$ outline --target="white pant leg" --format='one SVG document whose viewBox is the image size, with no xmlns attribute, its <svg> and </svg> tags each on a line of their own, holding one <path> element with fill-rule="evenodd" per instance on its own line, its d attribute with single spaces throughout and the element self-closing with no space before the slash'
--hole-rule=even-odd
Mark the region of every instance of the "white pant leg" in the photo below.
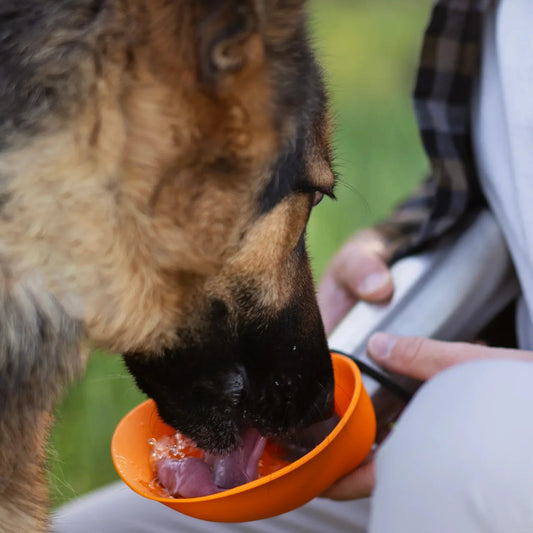
<svg viewBox="0 0 533 533">
<path fill-rule="evenodd" d="M 287 532 L 316 533 L 365 533 L 367 529 L 370 507 L 369 500 L 364 500 L 349 502 L 337 502 L 318 498 L 306 505 L 292 512 L 266 520 L 237 524 L 222 524 L 203 521 L 185 516 L 158 503 L 142 498 L 121 483 L 117 483 L 83 497 L 59 509 L 52 518 L 52 532 L 57 533 L 229 533 L 283 533 Z"/>
<path fill-rule="evenodd" d="M 370 533 L 533 533 L 533 363 L 511 361 L 486 361 L 465 364 L 446 371 L 424 385 L 402 416 L 395 429 L 378 453 L 376 466 L 377 484 L 372 505 Z"/>
</svg>

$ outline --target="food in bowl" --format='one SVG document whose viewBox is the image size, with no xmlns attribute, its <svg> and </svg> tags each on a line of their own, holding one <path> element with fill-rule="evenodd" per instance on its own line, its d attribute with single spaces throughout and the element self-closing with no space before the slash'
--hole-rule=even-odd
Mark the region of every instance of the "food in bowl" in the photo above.
<svg viewBox="0 0 533 533">
<path fill-rule="evenodd" d="M 149 440 L 151 447 L 150 464 L 154 473 L 154 483 L 158 483 L 169 496 L 186 498 L 206 496 L 239 486 L 275 472 L 306 454 L 321 442 L 334 429 L 340 418 L 335 415 L 329 419 L 315 424 L 282 439 L 267 439 L 254 429 L 249 429 L 244 433 L 242 446 L 230 454 L 218 455 L 205 452 L 196 446 L 194 442 L 181 434 L 165 435 L 158 439 L 153 438 Z"/>
<path fill-rule="evenodd" d="M 179 433 L 150 439 L 151 450 L 150 463 L 155 476 L 154 482 L 159 483 L 169 496 L 186 498 L 206 496 L 241 485 L 270 474 L 290 463 L 281 457 L 288 453 L 285 449 L 261 436 L 255 429 L 249 429 L 244 434 L 242 447 L 227 455 L 216 455 L 202 451 L 189 439 Z"/>
</svg>

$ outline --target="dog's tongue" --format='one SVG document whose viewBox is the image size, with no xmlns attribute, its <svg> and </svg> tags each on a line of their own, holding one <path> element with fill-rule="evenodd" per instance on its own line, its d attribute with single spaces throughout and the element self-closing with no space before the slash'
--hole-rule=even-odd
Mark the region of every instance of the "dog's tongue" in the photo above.
<svg viewBox="0 0 533 533">
<path fill-rule="evenodd" d="M 260 435 L 258 431 L 254 429 L 248 429 L 245 433 L 243 440 L 243 446 L 237 449 L 229 455 L 216 455 L 206 454 L 206 462 L 210 467 L 215 485 L 223 489 L 229 489 L 254 480 L 258 478 L 258 464 L 265 447 L 266 439 Z"/>
<path fill-rule="evenodd" d="M 258 464 L 264 449 L 266 441 L 256 429 L 248 429 L 244 435 L 242 447 L 227 455 L 206 454 L 204 460 L 193 457 L 187 457 L 182 459 L 164 458 L 157 462 L 157 472 L 159 481 L 172 496 L 179 496 L 187 498 L 205 496 L 255 480 L 258 476 Z"/>
</svg>

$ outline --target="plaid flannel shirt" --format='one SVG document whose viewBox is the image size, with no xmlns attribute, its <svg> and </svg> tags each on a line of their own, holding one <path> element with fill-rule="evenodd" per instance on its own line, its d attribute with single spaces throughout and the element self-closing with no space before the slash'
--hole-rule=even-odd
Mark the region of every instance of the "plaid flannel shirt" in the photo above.
<svg viewBox="0 0 533 533">
<path fill-rule="evenodd" d="M 472 86 L 479 69 L 483 14 L 491 0 L 437 0 L 425 35 L 414 94 L 414 105 L 422 140 L 431 164 L 431 174 L 416 194 L 403 203 L 389 219 L 376 227 L 387 238 L 392 256 L 400 257 L 421 247 L 456 226 L 470 213 L 484 206 L 485 201 L 478 182 L 471 140 L 470 107 Z"/>
</svg>

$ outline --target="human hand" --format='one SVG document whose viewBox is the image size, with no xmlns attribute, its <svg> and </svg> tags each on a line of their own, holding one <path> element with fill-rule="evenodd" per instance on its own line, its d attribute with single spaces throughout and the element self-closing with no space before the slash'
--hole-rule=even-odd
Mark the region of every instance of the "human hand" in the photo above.
<svg viewBox="0 0 533 533">
<path fill-rule="evenodd" d="M 393 288 L 393 281 L 386 261 L 390 259 L 388 250 L 384 240 L 376 230 L 366 229 L 357 234 L 341 248 L 328 267 L 320 283 L 318 293 L 318 301 L 326 331 L 328 335 L 359 299 L 371 302 L 385 302 L 392 296 Z"/>
<path fill-rule="evenodd" d="M 370 339 L 368 345 L 369 355 L 379 364 L 387 370 L 412 377 L 419 380 L 427 380 L 446 368 L 461 363 L 475 360 L 498 359 L 533 360 L 533 352 L 529 351 L 488 347 L 483 345 L 454 342 L 445 342 L 416 337 L 398 337 L 382 333 L 376 333 Z M 345 500 L 361 498 L 370 496 L 374 485 L 374 467 L 371 454 L 364 464 L 335 483 L 322 496 L 337 500 Z"/>
</svg>

